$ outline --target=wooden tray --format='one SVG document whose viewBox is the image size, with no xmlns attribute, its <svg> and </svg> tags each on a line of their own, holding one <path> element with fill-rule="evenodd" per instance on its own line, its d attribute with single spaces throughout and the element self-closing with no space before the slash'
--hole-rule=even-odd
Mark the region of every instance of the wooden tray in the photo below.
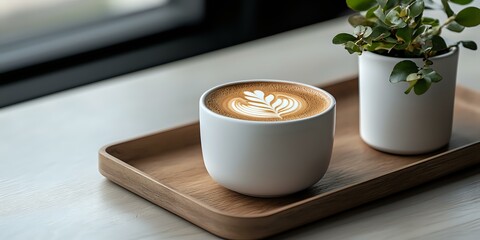
<svg viewBox="0 0 480 240">
<path fill-rule="evenodd" d="M 286 197 L 265 199 L 245 196 L 228 190 L 213 182 L 205 169 L 202 161 L 198 123 L 113 144 L 101 148 L 99 152 L 99 170 L 105 177 L 123 187 L 220 237 L 235 239 L 247 239 L 267 237 L 325 217 L 443 176 L 480 162 L 480 94 L 461 87 L 457 87 L 453 135 L 449 146 L 436 152 L 424 155 L 410 156 L 391 155 L 374 150 L 363 143 L 358 134 L 358 88 L 356 78 L 323 87 L 337 98 L 337 123 L 334 148 L 331 164 L 324 178 L 308 190 Z"/>
</svg>

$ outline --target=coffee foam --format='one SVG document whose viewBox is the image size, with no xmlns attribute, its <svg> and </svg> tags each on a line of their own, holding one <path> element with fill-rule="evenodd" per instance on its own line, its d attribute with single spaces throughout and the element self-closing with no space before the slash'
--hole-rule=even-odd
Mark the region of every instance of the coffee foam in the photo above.
<svg viewBox="0 0 480 240">
<path fill-rule="evenodd" d="M 247 82 L 228 85 L 215 90 L 206 96 L 205 101 L 206 106 L 212 111 L 224 116 L 245 120 L 260 121 L 284 121 L 305 118 L 321 113 L 327 109 L 330 104 L 330 99 L 323 93 L 309 87 L 293 83 L 275 82 L 263 82 Z"/>
</svg>

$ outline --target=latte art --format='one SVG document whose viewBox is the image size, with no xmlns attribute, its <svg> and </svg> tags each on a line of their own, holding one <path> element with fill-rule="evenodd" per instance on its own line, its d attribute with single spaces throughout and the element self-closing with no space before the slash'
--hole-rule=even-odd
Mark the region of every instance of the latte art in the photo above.
<svg viewBox="0 0 480 240">
<path fill-rule="evenodd" d="M 276 94 L 276 97 L 272 94 L 266 95 L 263 91 L 259 90 L 255 90 L 252 92 L 248 91 L 244 91 L 244 98 L 233 98 L 228 105 L 230 106 L 232 110 L 240 114 L 245 115 L 250 117 L 265 118 L 277 118 L 282 119 L 282 116 L 292 113 L 298 110 L 301 105 L 301 103 L 293 97 L 285 94 Z"/>
<path fill-rule="evenodd" d="M 216 89 L 209 93 L 205 98 L 205 104 L 207 108 L 216 113 L 224 116 L 238 119 L 254 121 L 285 121 L 306 118 L 321 113 L 326 110 L 331 103 L 330 98 L 320 91 L 312 87 L 299 84 L 283 82 L 251 81 L 226 85 Z"/>
</svg>

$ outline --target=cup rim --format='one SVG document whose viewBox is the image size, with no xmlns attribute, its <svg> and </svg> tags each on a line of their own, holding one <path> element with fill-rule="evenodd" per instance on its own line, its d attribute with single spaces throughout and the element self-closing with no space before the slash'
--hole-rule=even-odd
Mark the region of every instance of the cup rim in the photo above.
<svg viewBox="0 0 480 240">
<path fill-rule="evenodd" d="M 314 86 L 309 84 L 288 80 L 274 79 L 245 79 L 243 80 L 238 80 L 225 83 L 214 86 L 204 92 L 201 96 L 199 102 L 200 108 L 204 110 L 207 113 L 228 121 L 238 122 L 250 124 L 285 124 L 297 122 L 301 122 L 306 121 L 310 119 L 316 118 L 325 114 L 326 114 L 336 107 L 336 100 L 334 96 L 325 90 L 319 87 Z M 329 98 L 330 102 L 329 106 L 325 110 L 321 112 L 308 117 L 296 119 L 280 121 L 260 121 L 241 119 L 225 116 L 217 113 L 211 110 L 206 106 L 205 101 L 206 96 L 217 89 L 227 86 L 236 84 L 241 83 L 245 83 L 248 82 L 273 82 L 294 84 L 304 86 L 315 90 L 320 92 Z"/>
</svg>

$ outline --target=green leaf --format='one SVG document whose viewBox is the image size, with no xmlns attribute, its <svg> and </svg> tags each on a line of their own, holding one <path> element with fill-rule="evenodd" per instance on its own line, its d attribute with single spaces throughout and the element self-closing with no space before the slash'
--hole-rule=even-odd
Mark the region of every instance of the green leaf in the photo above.
<svg viewBox="0 0 480 240">
<path fill-rule="evenodd" d="M 403 21 L 403 19 L 399 17 L 399 12 L 396 10 L 392 10 L 388 12 L 385 18 L 387 24 L 395 28 L 402 28 L 408 25 Z"/>
<path fill-rule="evenodd" d="M 428 78 L 433 82 L 438 82 L 442 80 L 443 78 L 442 76 L 435 71 L 434 71 L 428 75 Z"/>
<path fill-rule="evenodd" d="M 397 0 L 387 0 L 385 5 L 384 8 L 386 9 L 390 9 L 398 5 L 399 3 L 399 1 Z"/>
<path fill-rule="evenodd" d="M 414 18 L 418 16 L 423 13 L 424 9 L 424 2 L 422 1 L 415 1 L 410 8 L 410 11 L 409 16 L 412 18 Z"/>
<path fill-rule="evenodd" d="M 455 18 L 455 21 L 461 25 L 467 27 L 472 27 L 476 26 L 480 24 L 480 9 L 476 7 L 467 7 L 459 12 Z"/>
<path fill-rule="evenodd" d="M 353 31 L 353 34 L 358 37 L 360 37 L 365 30 L 365 27 L 362 25 L 358 25 L 360 26 L 356 26 Z"/>
<path fill-rule="evenodd" d="M 346 0 L 347 6 L 353 10 L 358 11 L 365 11 L 376 5 L 378 5 L 377 4 L 376 0 Z"/>
<path fill-rule="evenodd" d="M 414 87 L 418 80 L 414 80 L 414 81 L 407 82 L 409 83 L 409 86 L 404 93 L 407 94 L 411 93 L 410 92 Z"/>
<path fill-rule="evenodd" d="M 358 39 L 354 36 L 346 33 L 339 33 L 341 34 L 337 34 L 332 40 L 332 43 L 335 44 L 344 44 L 348 42 L 349 41 L 355 41 Z"/>
<path fill-rule="evenodd" d="M 380 7 L 385 8 L 386 5 L 388 0 L 377 0 L 377 4 L 378 3 Z"/>
<path fill-rule="evenodd" d="M 409 43 L 403 42 L 405 43 L 397 44 L 394 46 L 395 51 L 396 50 L 398 50 L 402 51 L 406 49 L 409 45 Z"/>
<path fill-rule="evenodd" d="M 398 29 L 396 35 L 397 39 L 409 44 L 410 43 L 412 39 L 413 31 L 414 29 L 407 27 L 403 27 L 405 28 Z"/>
<path fill-rule="evenodd" d="M 373 12 L 374 14 L 380 21 L 385 23 L 385 19 L 386 17 L 383 10 L 379 5 L 376 10 Z"/>
<path fill-rule="evenodd" d="M 412 19 L 410 19 L 408 24 L 410 28 L 416 29 L 418 27 L 416 26 L 421 26 L 422 18 L 423 14 L 420 14 L 420 15 Z"/>
<path fill-rule="evenodd" d="M 387 28 L 379 26 L 373 28 L 372 34 L 370 36 L 374 41 L 378 41 L 379 40 L 387 37 L 390 36 L 390 30 Z"/>
<path fill-rule="evenodd" d="M 426 44 L 425 44 L 421 46 L 421 52 L 423 53 L 430 52 L 432 48 L 432 47 Z"/>
<path fill-rule="evenodd" d="M 389 43 L 397 44 L 398 43 L 396 38 L 390 37 L 386 37 L 384 40 L 384 42 Z"/>
<path fill-rule="evenodd" d="M 461 41 L 462 46 L 468 49 L 475 50 L 477 50 L 477 44 L 473 41 Z"/>
<path fill-rule="evenodd" d="M 351 54 L 356 53 L 361 54 L 362 52 L 362 51 L 359 46 L 354 43 L 355 42 L 350 41 L 345 44 L 345 49 Z"/>
<path fill-rule="evenodd" d="M 465 27 L 461 25 L 454 21 L 452 22 L 448 25 L 447 26 L 446 28 L 450 30 L 450 31 L 457 32 L 457 33 L 462 32 L 465 28 Z"/>
<path fill-rule="evenodd" d="M 443 78 L 442 76 L 432 69 L 430 68 L 424 68 L 419 71 L 419 73 L 423 76 L 421 77 L 427 80 L 427 81 L 434 82 L 438 82 L 442 80 Z"/>
<path fill-rule="evenodd" d="M 437 19 L 426 17 L 425 16 L 422 20 L 422 24 L 426 25 L 437 26 L 439 25 L 439 20 Z"/>
<path fill-rule="evenodd" d="M 441 37 L 437 35 L 433 35 L 435 36 L 432 36 L 432 51 L 438 51 L 436 52 L 447 49 L 447 45 L 444 39 Z"/>
<path fill-rule="evenodd" d="M 368 45 L 367 50 L 372 52 L 380 50 L 385 50 L 389 51 L 394 48 L 396 44 L 392 43 L 378 42 L 374 42 L 369 46 Z"/>
<path fill-rule="evenodd" d="M 376 17 L 374 13 L 374 12 L 377 8 L 378 7 L 374 7 L 370 8 L 365 14 L 365 17 L 368 19 L 374 18 Z"/>
<path fill-rule="evenodd" d="M 417 65 L 412 61 L 408 60 L 403 60 L 395 65 L 393 69 L 389 78 L 389 81 L 393 83 L 397 83 L 402 81 L 406 81 L 408 75 L 412 73 L 417 73 L 418 69 Z"/>
<path fill-rule="evenodd" d="M 367 26 L 365 29 L 364 34 L 363 32 L 363 37 L 367 38 L 368 37 L 372 34 L 373 31 L 372 28 Z"/>
<path fill-rule="evenodd" d="M 416 81 L 420 79 L 421 79 L 421 75 L 417 73 L 412 73 L 408 75 L 406 79 L 407 82 Z"/>
<path fill-rule="evenodd" d="M 449 0 L 452 2 L 457 4 L 464 5 L 470 4 L 473 0 Z"/>
<path fill-rule="evenodd" d="M 425 93 L 430 87 L 432 83 L 433 82 L 426 80 L 428 79 L 421 79 L 417 81 L 414 87 L 414 91 L 416 95 L 421 95 Z"/>
<path fill-rule="evenodd" d="M 365 37 L 365 38 L 369 36 L 372 32 L 372 28 L 365 26 L 359 25 L 354 28 L 354 35 L 358 36 L 359 37 Z"/>
<path fill-rule="evenodd" d="M 419 36 L 420 34 L 424 33 L 428 30 L 428 26 L 423 25 L 419 27 L 414 31 L 412 38 L 412 40 Z"/>
<path fill-rule="evenodd" d="M 399 0 L 377 0 L 377 2 L 383 9 L 387 10 L 392 8 L 398 5 L 399 5 Z"/>
<path fill-rule="evenodd" d="M 441 0 L 441 2 L 443 6 L 444 10 L 448 17 L 450 17 L 454 15 L 454 13 L 449 4 L 448 5 L 448 0 Z"/>
</svg>

